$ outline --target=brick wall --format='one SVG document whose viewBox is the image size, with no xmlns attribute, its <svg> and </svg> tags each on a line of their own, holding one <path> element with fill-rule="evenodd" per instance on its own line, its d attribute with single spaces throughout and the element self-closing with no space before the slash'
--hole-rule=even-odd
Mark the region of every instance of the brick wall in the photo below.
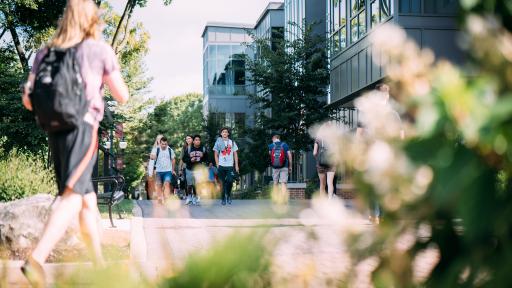
<svg viewBox="0 0 512 288">
<path fill-rule="evenodd" d="M 289 195 L 289 199 L 302 200 L 306 198 L 305 195 L 305 189 L 299 188 L 291 188 L 293 189 L 288 189 Z"/>
<path fill-rule="evenodd" d="M 289 199 L 300 200 L 302 200 L 306 198 L 305 195 L 306 183 L 288 183 L 287 186 L 288 191 L 289 195 Z"/>
<path fill-rule="evenodd" d="M 342 199 L 354 199 L 355 195 L 354 196 L 355 193 L 353 184 L 348 184 L 342 183 L 344 184 L 337 184 L 336 191 L 337 196 L 341 198 Z"/>
<path fill-rule="evenodd" d="M 295 199 L 299 200 L 306 199 L 305 188 L 306 190 L 306 183 L 288 183 L 287 187 L 289 194 L 289 199 Z M 337 196 L 343 199 L 355 199 L 355 193 L 353 184 L 347 184 L 338 184 L 336 188 Z"/>
</svg>

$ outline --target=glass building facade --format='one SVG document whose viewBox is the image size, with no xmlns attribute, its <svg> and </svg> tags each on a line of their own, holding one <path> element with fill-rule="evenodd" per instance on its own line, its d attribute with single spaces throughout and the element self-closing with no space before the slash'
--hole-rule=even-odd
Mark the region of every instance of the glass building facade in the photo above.
<svg viewBox="0 0 512 288">
<path fill-rule="evenodd" d="M 301 32 L 300 27 L 304 27 L 304 20 L 306 17 L 306 11 L 305 0 L 285 0 L 285 38 L 291 41 L 301 37 Z"/>
<path fill-rule="evenodd" d="M 373 27 L 377 26 L 379 23 L 387 21 L 393 14 L 393 0 L 327 0 L 327 5 L 328 9 L 327 14 L 327 27 L 330 46 L 330 55 L 335 55 L 342 51 L 359 40 Z"/>
<path fill-rule="evenodd" d="M 205 48 L 203 59 L 204 59 L 205 87 L 208 95 L 245 95 L 249 92 L 247 87 L 245 65 L 248 49 L 242 45 L 224 44 L 210 44 Z"/>
<path fill-rule="evenodd" d="M 219 125 L 233 127 L 237 132 L 251 124 L 251 115 L 255 114 L 250 104 L 249 96 L 255 91 L 254 87 L 249 83 L 246 68 L 246 59 L 254 57 L 253 49 L 250 43 L 252 39 L 247 32 L 252 32 L 253 25 L 226 23 L 209 23 L 205 28 L 203 32 L 203 113 L 206 115 L 211 113 L 214 119 Z"/>
</svg>

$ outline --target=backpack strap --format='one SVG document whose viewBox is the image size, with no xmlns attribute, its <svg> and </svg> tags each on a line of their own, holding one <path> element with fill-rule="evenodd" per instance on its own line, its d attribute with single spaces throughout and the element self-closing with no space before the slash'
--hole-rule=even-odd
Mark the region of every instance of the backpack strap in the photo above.
<svg viewBox="0 0 512 288">
<path fill-rule="evenodd" d="M 160 147 L 157 147 L 156 156 L 154 163 L 155 168 L 156 166 L 159 155 L 160 151 Z"/>
</svg>

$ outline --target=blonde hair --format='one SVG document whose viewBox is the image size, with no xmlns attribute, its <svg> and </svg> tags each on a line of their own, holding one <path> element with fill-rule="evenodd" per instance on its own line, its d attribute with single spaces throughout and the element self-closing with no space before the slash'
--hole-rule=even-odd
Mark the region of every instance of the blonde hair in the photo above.
<svg viewBox="0 0 512 288">
<path fill-rule="evenodd" d="M 68 0 L 63 16 L 59 21 L 59 25 L 55 34 L 48 45 L 51 47 L 56 47 L 65 48 L 70 47 L 88 38 L 99 39 L 100 35 L 99 27 L 100 21 L 99 14 L 99 10 L 96 4 L 91 0 Z"/>
<path fill-rule="evenodd" d="M 154 147 L 158 147 L 158 146 L 160 143 L 161 138 L 165 135 L 160 134 L 158 135 L 157 135 L 155 140 Z"/>
</svg>

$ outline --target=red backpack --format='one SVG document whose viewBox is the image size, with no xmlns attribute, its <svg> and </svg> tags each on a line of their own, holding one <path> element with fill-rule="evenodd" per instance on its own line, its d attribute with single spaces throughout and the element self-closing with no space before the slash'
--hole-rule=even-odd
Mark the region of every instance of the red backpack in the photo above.
<svg viewBox="0 0 512 288">
<path fill-rule="evenodd" d="M 282 142 L 276 142 L 275 144 L 274 142 L 274 147 L 272 148 L 270 158 L 271 156 L 271 166 L 274 168 L 283 168 L 285 165 L 286 155 Z"/>
</svg>

